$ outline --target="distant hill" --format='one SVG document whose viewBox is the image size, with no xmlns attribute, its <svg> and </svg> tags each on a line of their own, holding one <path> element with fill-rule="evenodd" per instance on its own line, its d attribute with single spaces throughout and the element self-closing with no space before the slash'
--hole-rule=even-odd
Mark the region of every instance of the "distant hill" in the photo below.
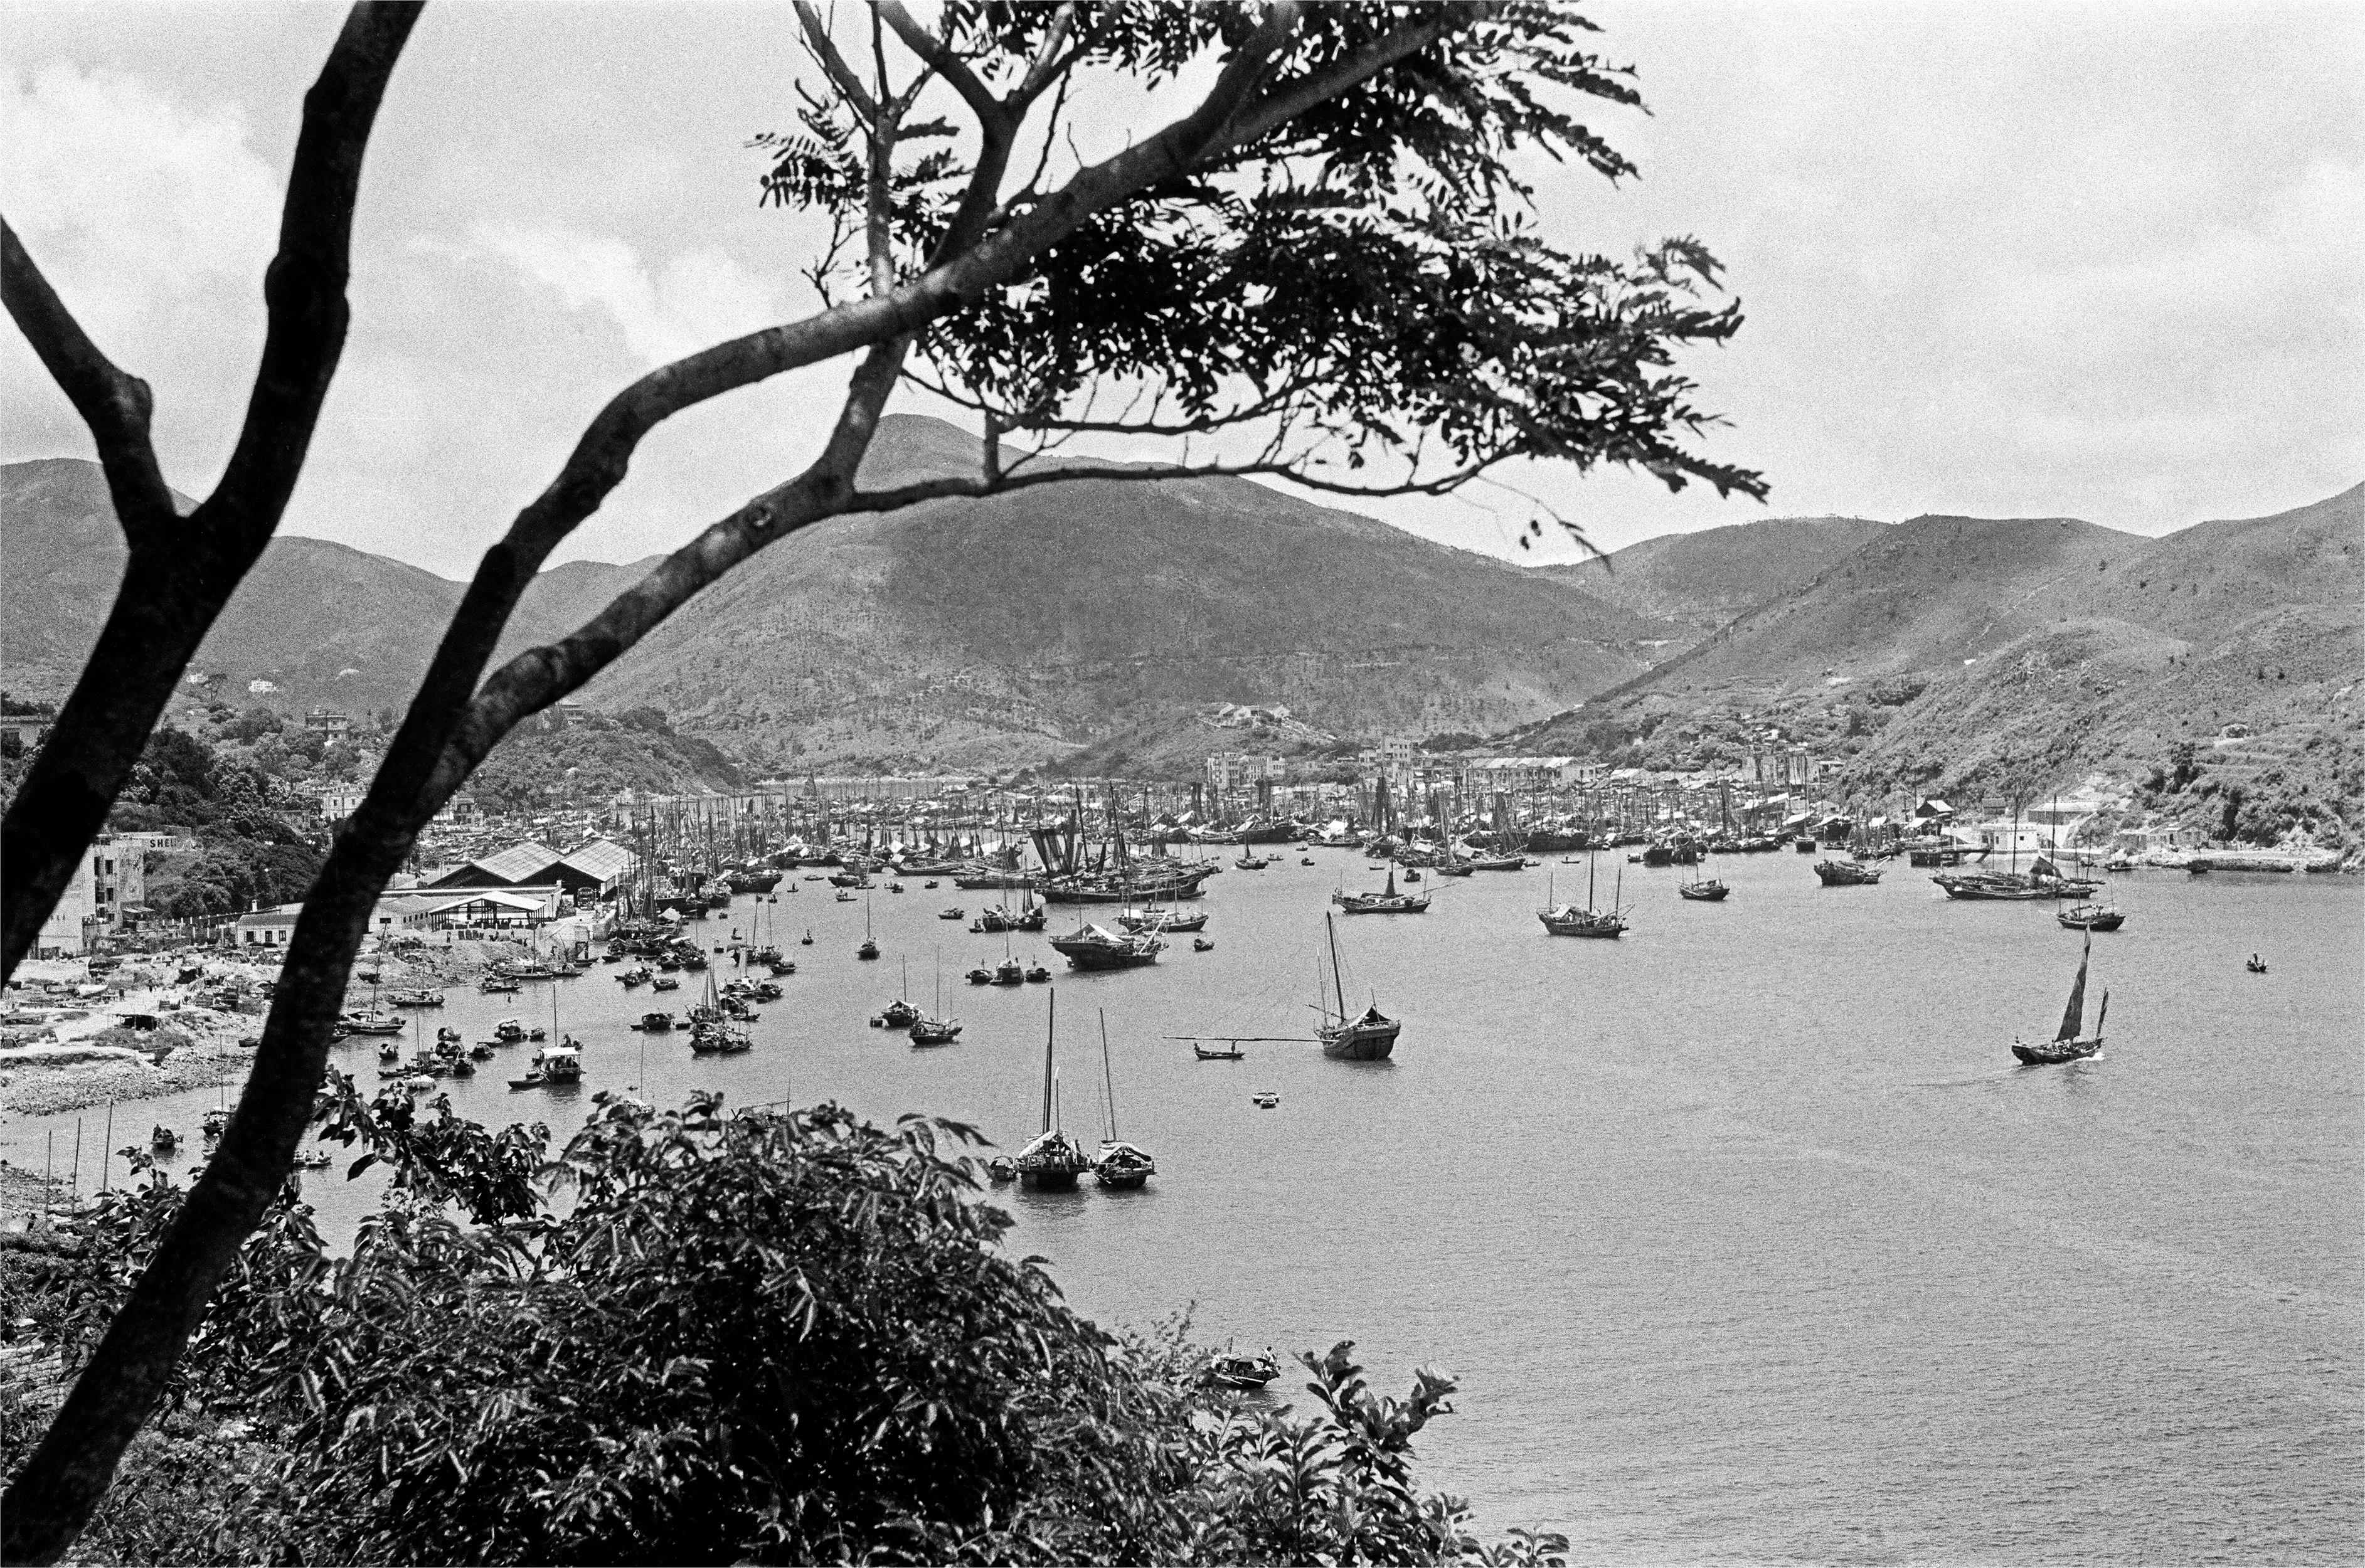
<svg viewBox="0 0 2365 1568">
<path fill-rule="evenodd" d="M 584 693 L 595 707 L 650 706 L 763 768 L 862 762 L 1003 767 L 1055 761 L 1111 736 L 1154 731 L 1188 754 L 1205 710 L 1222 702 L 1287 706 L 1306 725 L 1341 735 L 1494 730 L 1538 718 L 1642 672 L 1657 624 L 1573 585 L 1242 481 L 1080 480 L 983 501 L 941 501 L 891 516 L 835 519 L 780 543 L 705 592 Z M 279 539 L 233 601 L 194 666 L 230 701 L 375 709 L 408 700 L 460 587 L 398 563 L 314 540 Z M 12 689 L 39 697 L 61 693 L 95 635 L 123 555 L 96 467 L 68 462 L 0 468 L 0 519 L 11 623 L 39 622 L 6 650 Z M 646 568 L 576 564 L 545 572 L 527 597 L 502 652 L 564 632 Z M 927 419 L 884 420 L 863 476 L 879 486 L 975 468 L 975 438 Z M 1210 731 L 1205 749 L 1239 741 Z"/>
<path fill-rule="evenodd" d="M 1241 480 L 1144 482 L 1082 477 L 1070 483 L 980 501 L 945 501 L 882 518 L 833 519 L 759 555 L 704 594 L 590 689 L 595 703 L 647 702 L 777 768 L 852 757 L 1001 767 L 1054 761 L 1110 735 L 1141 728 L 1190 731 L 1208 704 L 1285 705 L 1303 722 L 1338 734 L 1501 729 L 1637 673 L 1649 622 L 1570 586 Z M 873 485 L 974 469 L 975 441 L 937 421 L 898 415 L 883 421 L 863 477 Z M 1239 743 L 1210 732 L 1201 751 Z"/>
<path fill-rule="evenodd" d="M 1769 723 L 1846 761 L 1841 787 L 1876 796 L 1911 788 L 1945 794 L 2066 791 L 2090 777 L 2139 786 L 2180 742 L 2202 747 L 2204 777 L 2174 801 L 2142 803 L 2244 837 L 2337 816 L 2359 830 L 2361 726 L 2356 682 L 2365 668 L 2365 485 L 2272 518 L 2204 523 L 2156 541 L 2066 519 L 1998 520 L 1927 516 L 1875 531 L 1854 549 L 1774 580 L 1762 600 L 1731 615 L 1735 584 L 1758 568 L 1743 529 L 1685 536 L 1687 551 L 1662 550 L 1628 581 L 1647 585 L 1649 609 L 1675 622 L 1717 629 L 1622 686 L 1510 738 L 1519 746 L 1552 750 L 1628 734 L 1658 759 L 1709 760 Z"/>
<path fill-rule="evenodd" d="M 1642 616 L 1676 623 L 1692 633 L 1703 633 L 1774 597 L 1793 592 L 1812 583 L 1830 565 L 1859 550 L 1887 525 L 1870 520 L 1845 518 L 1767 520 L 1704 531 L 1657 536 L 1584 563 L 1537 568 Z"/>
<path fill-rule="evenodd" d="M 199 650 L 190 673 L 207 678 L 189 690 L 242 706 L 258 704 L 293 710 L 320 704 L 358 712 L 407 704 L 463 591 L 463 585 L 390 559 L 317 539 L 284 535 L 272 542 Z M 9 690 L 50 699 L 63 696 L 93 645 L 120 577 L 126 552 L 100 468 L 86 460 L 51 459 L 0 466 L 0 663 Z M 577 562 L 544 572 L 522 601 L 501 655 L 573 626 L 647 567 Z M 257 680 L 272 683 L 265 692 L 248 689 Z"/>
</svg>

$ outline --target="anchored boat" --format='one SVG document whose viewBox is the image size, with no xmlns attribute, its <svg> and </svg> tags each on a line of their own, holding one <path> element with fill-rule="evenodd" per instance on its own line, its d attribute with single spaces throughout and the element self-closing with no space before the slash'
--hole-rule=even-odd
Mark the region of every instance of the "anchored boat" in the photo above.
<svg viewBox="0 0 2365 1568">
<path fill-rule="evenodd" d="M 1047 1038 L 1043 1089 L 1042 1131 L 1018 1152 L 1014 1161 L 1023 1189 L 1045 1191 L 1073 1190 L 1079 1177 L 1093 1165 L 1081 1145 L 1059 1127 L 1056 1050 L 1056 991 L 1052 991 L 1047 1021 Z"/>
</svg>

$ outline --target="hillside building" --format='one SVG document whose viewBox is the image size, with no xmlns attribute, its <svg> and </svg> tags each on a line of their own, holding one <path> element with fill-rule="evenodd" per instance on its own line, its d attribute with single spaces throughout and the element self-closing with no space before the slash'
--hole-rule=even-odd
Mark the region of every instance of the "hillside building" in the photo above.
<svg viewBox="0 0 2365 1568">
<path fill-rule="evenodd" d="M 321 790 L 319 804 L 321 820 L 331 823 L 343 821 L 356 811 L 367 793 L 365 788 L 356 784 L 332 784 Z"/>
<path fill-rule="evenodd" d="M 349 715 L 322 709 L 314 709 L 304 715 L 303 727 L 307 733 L 321 734 L 332 739 L 342 739 L 351 733 L 353 722 Z"/>
</svg>

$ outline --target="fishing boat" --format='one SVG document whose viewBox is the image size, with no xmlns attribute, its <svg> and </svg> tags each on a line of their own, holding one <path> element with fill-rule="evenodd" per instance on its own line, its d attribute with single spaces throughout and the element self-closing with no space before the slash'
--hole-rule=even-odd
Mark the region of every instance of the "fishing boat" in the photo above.
<svg viewBox="0 0 2365 1568">
<path fill-rule="evenodd" d="M 667 1033 L 675 1029 L 678 1025 L 674 1016 L 670 1012 L 650 1012 L 643 1014 L 639 1020 L 630 1026 L 635 1030 L 649 1033 Z"/>
<path fill-rule="evenodd" d="M 1281 1374 L 1277 1359 L 1272 1353 L 1255 1354 L 1227 1350 L 1211 1356 L 1201 1374 L 1201 1382 L 1209 1386 L 1246 1391 L 1263 1389 Z"/>
<path fill-rule="evenodd" d="M 1210 940 L 1203 936 L 1194 937 L 1192 947 L 1194 951 L 1202 953 L 1214 950 L 1215 944 Z"/>
<path fill-rule="evenodd" d="M 987 1162 L 987 1171 L 991 1181 L 998 1184 L 1006 1183 L 1017 1180 L 1019 1172 L 1015 1162 L 1009 1156 L 995 1156 Z"/>
<path fill-rule="evenodd" d="M 939 968 L 936 986 L 936 1000 L 933 1014 L 914 1015 L 908 1024 L 908 1036 L 915 1047 L 930 1047 L 949 1044 L 958 1037 L 963 1026 L 958 1020 L 943 1015 L 941 1002 L 941 971 Z"/>
<path fill-rule="evenodd" d="M 1278 1108 L 1281 1098 L 1276 1091 L 1258 1091 L 1251 1093 L 1251 1103 L 1260 1108 L 1269 1110 Z"/>
<path fill-rule="evenodd" d="M 2269 966 L 2259 956 L 2253 954 L 2246 963 L 2247 972 L 2260 975 L 2269 974 Z"/>
<path fill-rule="evenodd" d="M 342 1015 L 341 1021 L 348 1034 L 372 1036 L 399 1036 L 407 1026 L 404 1019 L 397 1014 L 373 1010 L 347 1013 Z"/>
<path fill-rule="evenodd" d="M 423 988 L 396 990 L 388 994 L 387 1001 L 393 1006 L 413 1008 L 439 1008 L 445 1004 L 442 991 Z"/>
<path fill-rule="evenodd" d="M 1023 985 L 1025 979 L 1024 966 L 1013 958 L 1006 958 L 995 968 L 991 978 L 992 984 L 1003 986 L 1014 986 Z"/>
<path fill-rule="evenodd" d="M 1400 892 L 1395 886 L 1395 870 L 1392 863 L 1388 868 L 1384 890 L 1373 893 L 1334 893 L 1332 901 L 1340 906 L 1340 912 L 1351 914 L 1411 914 L 1426 913 L 1431 901 L 1429 894 Z"/>
<path fill-rule="evenodd" d="M 1821 882 L 1825 887 L 1877 884 L 1880 879 L 1883 868 L 1855 860 L 1826 859 L 1819 862 L 1813 868 Z"/>
<path fill-rule="evenodd" d="M 1209 916 L 1205 911 L 1186 913 L 1177 910 L 1149 910 L 1141 912 L 1126 911 L 1117 914 L 1117 921 L 1126 930 L 1136 933 L 1188 934 L 1204 930 Z"/>
<path fill-rule="evenodd" d="M 1023 1189 L 1043 1191 L 1073 1190 L 1080 1176 L 1092 1168 L 1092 1160 L 1081 1145 L 1059 1127 L 1056 1047 L 1056 991 L 1049 995 L 1042 1105 L 1042 1131 L 1019 1150 L 1014 1161 Z"/>
<path fill-rule="evenodd" d="M 681 982 L 678 974 L 659 974 L 650 982 L 652 991 L 660 992 L 678 990 Z"/>
<path fill-rule="evenodd" d="M 637 966 L 620 971 L 615 978 L 619 983 L 629 989 L 649 983 L 653 978 L 652 972 L 644 966 Z"/>
<path fill-rule="evenodd" d="M 1194 1042 L 1193 1047 L 1197 1060 L 1244 1060 L 1246 1053 L 1236 1041 L 1223 1047 L 1212 1047 Z"/>
<path fill-rule="evenodd" d="M 1592 860 L 1588 861 L 1588 901 L 1583 908 L 1575 905 L 1556 906 L 1551 903 L 1552 883 L 1548 879 L 1548 907 L 1538 912 L 1540 921 L 1550 935 L 1600 938 L 1618 938 L 1628 927 L 1620 907 L 1622 898 L 1622 865 L 1619 869 L 1613 890 L 1613 904 L 1609 911 L 1599 910 L 1595 903 L 1596 871 Z"/>
<path fill-rule="evenodd" d="M 2090 1036 L 2081 1034 L 2083 1003 L 2091 949 L 2091 930 L 2086 933 L 2080 962 L 2057 1035 L 2051 1041 L 2030 1043 L 2015 1038 L 2012 1047 L 2013 1055 L 2024 1065 L 2051 1065 L 2093 1057 L 2102 1050 L 2109 992 L 2105 988 L 2094 1021 L 2094 1032 Z"/>
<path fill-rule="evenodd" d="M 2082 902 L 2057 912 L 2057 921 L 2063 928 L 2109 932 L 2117 930 L 2124 924 L 2125 914 L 2114 907 L 2094 902 Z"/>
<path fill-rule="evenodd" d="M 1027 983 L 1048 983 L 1052 978 L 1051 971 L 1046 967 L 1037 964 L 1026 969 L 1025 977 Z"/>
<path fill-rule="evenodd" d="M 969 969 L 965 977 L 968 982 L 973 985 L 982 986 L 992 984 L 993 978 L 992 970 L 981 967 Z"/>
<path fill-rule="evenodd" d="M 503 994 L 518 992 L 521 988 L 517 981 L 499 975 L 488 975 L 479 983 L 480 994 Z"/>
<path fill-rule="evenodd" d="M 546 1086 L 556 1087 L 579 1082 L 582 1071 L 579 1050 L 571 1041 L 566 1044 L 545 1047 L 535 1054 L 531 1070 L 524 1077 L 509 1080 L 510 1087 L 514 1090 Z"/>
<path fill-rule="evenodd" d="M 171 1153 L 178 1148 L 179 1137 L 172 1128 L 157 1124 L 151 1133 L 151 1148 L 157 1153 Z"/>
<path fill-rule="evenodd" d="M 1373 1002 L 1362 1016 L 1350 1019 L 1343 993 L 1343 981 L 1338 952 L 1335 919 L 1326 911 L 1326 922 L 1337 1006 L 1334 1014 L 1326 997 L 1322 1003 L 1323 1019 L 1317 1032 L 1325 1057 L 1363 1062 L 1389 1058 L 1401 1032 L 1401 1022 L 1383 1015 Z"/>
<path fill-rule="evenodd" d="M 1075 932 L 1050 939 L 1050 946 L 1067 958 L 1072 969 L 1080 970 L 1105 970 L 1141 966 L 1154 962 L 1165 945 L 1154 933 L 1118 934 L 1088 922 Z"/>
<path fill-rule="evenodd" d="M 1696 876 L 1678 884 L 1678 897 L 1694 902 L 1721 902 L 1729 895 L 1731 889 L 1720 879 L 1699 878 Z"/>
<path fill-rule="evenodd" d="M 1113 1078 L 1104 1011 L 1099 1018 L 1104 1060 L 1104 1099 L 1108 1135 L 1101 1143 L 1093 1166 L 1096 1179 L 1102 1186 L 1115 1190 L 1138 1190 L 1157 1171 L 1154 1158 L 1147 1151 L 1120 1137 L 1114 1098 Z"/>
</svg>

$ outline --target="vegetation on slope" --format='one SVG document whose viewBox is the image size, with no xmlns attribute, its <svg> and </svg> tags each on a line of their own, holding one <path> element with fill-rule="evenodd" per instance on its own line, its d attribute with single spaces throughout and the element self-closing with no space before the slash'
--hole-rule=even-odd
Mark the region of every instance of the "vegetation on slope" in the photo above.
<svg viewBox="0 0 2365 1568">
<path fill-rule="evenodd" d="M 326 1096 L 324 1134 L 396 1169 L 397 1181 L 344 1259 L 328 1256 L 292 1186 L 250 1241 L 176 1373 L 176 1414 L 141 1440 L 79 1551 L 98 1560 L 346 1562 L 813 1562 L 1531 1563 L 1559 1561 L 1556 1540 L 1480 1546 L 1461 1504 L 1418 1491 L 1411 1444 L 1429 1420 L 1451 1411 L 1452 1382 L 1424 1370 L 1404 1401 L 1375 1394 L 1343 1345 L 1303 1362 L 1313 1404 L 1304 1417 L 1199 1388 L 1181 1329 L 1149 1339 L 1113 1337 L 1069 1310 L 1040 1267 L 1003 1251 L 1009 1215 L 979 1200 L 970 1128 L 913 1117 L 881 1130 L 834 1106 L 726 1116 L 713 1095 L 667 1114 L 608 1099 L 551 1164 L 542 1127 L 492 1134 L 393 1092 L 368 1102 L 342 1079 Z M 86 1253 L 0 1282 L 74 1361 L 86 1352 L 185 1193 L 154 1169 L 99 1202 Z M 0 1394 L 0 1463 L 13 1468 L 38 1421 Z"/>
</svg>

